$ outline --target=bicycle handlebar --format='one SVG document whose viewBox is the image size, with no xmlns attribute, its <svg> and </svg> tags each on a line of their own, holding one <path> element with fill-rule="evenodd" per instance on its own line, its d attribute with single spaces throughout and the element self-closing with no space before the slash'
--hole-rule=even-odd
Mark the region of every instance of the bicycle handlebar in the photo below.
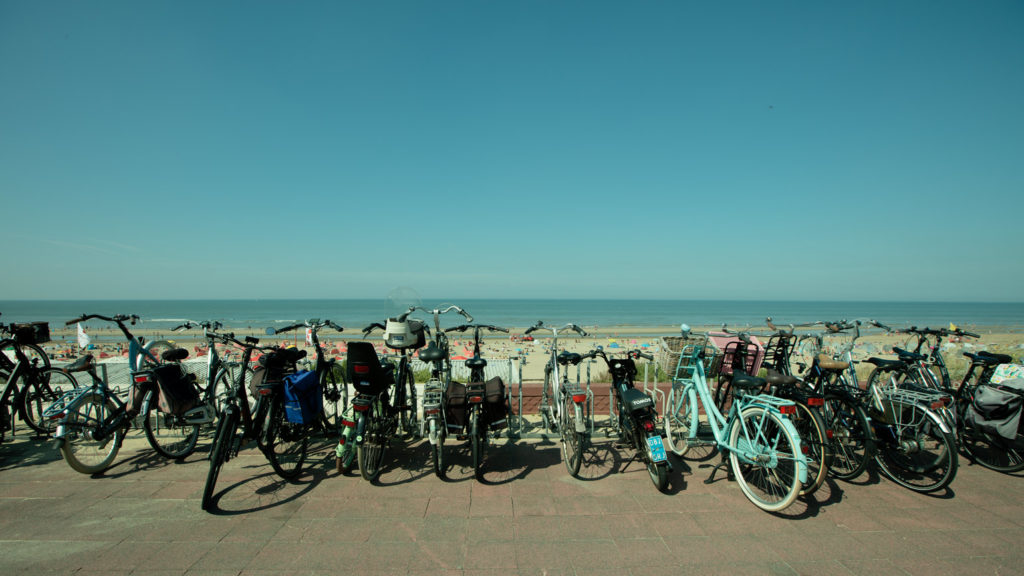
<svg viewBox="0 0 1024 576">
<path fill-rule="evenodd" d="M 363 336 L 366 336 L 376 328 L 383 330 L 387 329 L 385 326 L 379 323 L 373 323 L 362 329 Z"/>
<path fill-rule="evenodd" d="M 114 322 L 120 324 L 126 320 L 130 320 L 130 324 L 134 325 L 139 319 L 139 315 L 116 315 L 112 317 L 109 317 L 96 314 L 83 314 L 81 317 L 70 320 L 65 323 L 66 327 L 73 324 L 91 319 L 97 319 L 110 322 Z"/>
</svg>

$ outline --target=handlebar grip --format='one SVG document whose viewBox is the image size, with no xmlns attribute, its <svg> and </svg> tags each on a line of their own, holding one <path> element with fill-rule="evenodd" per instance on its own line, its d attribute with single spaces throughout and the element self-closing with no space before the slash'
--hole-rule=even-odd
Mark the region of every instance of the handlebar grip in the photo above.
<svg viewBox="0 0 1024 576">
<path fill-rule="evenodd" d="M 963 330 L 963 334 L 966 336 L 974 338 L 980 338 L 980 335 L 975 333 L 964 331 Z"/>
<path fill-rule="evenodd" d="M 251 336 L 246 336 L 245 338 L 245 342 L 249 344 L 255 345 L 259 343 L 259 339 Z M 233 338 L 233 334 L 231 337 Z"/>
<path fill-rule="evenodd" d="M 528 335 L 530 334 L 537 329 L 537 326 L 534 326 L 529 328 L 524 331 L 524 335 Z"/>
<path fill-rule="evenodd" d="M 573 330 L 575 331 L 580 335 L 585 337 L 589 335 L 581 328 L 579 326 L 573 325 Z"/>
<path fill-rule="evenodd" d="M 508 329 L 495 326 L 489 326 L 490 329 L 494 331 L 498 331 L 506 333 L 510 332 L 509 331 Z"/>
<path fill-rule="evenodd" d="M 646 353 L 638 352 L 638 356 L 652 361 L 654 360 L 654 356 Z"/>
</svg>

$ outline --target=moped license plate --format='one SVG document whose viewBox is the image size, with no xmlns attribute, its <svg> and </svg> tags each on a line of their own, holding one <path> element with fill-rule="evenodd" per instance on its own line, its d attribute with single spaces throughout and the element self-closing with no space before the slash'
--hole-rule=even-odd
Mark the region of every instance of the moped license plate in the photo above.
<svg viewBox="0 0 1024 576">
<path fill-rule="evenodd" d="M 647 438 L 647 443 L 650 451 L 651 457 L 654 462 L 661 462 L 667 460 L 667 455 L 661 436 L 652 436 Z"/>
</svg>

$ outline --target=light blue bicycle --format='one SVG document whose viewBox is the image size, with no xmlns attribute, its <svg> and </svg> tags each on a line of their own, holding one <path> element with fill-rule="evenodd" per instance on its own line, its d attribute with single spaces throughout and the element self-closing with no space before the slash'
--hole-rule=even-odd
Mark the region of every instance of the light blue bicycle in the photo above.
<svg viewBox="0 0 1024 576">
<path fill-rule="evenodd" d="M 667 447 L 681 457 L 693 446 L 714 446 L 728 457 L 728 465 L 745 496 L 755 505 L 768 512 L 782 511 L 794 502 L 807 478 L 807 465 L 795 427 L 785 415 L 795 413 L 793 402 L 753 392 L 764 387 L 764 380 L 741 372 L 734 373 L 732 384 L 734 395 L 727 418 L 716 408 L 706 379 L 704 362 L 715 353 L 707 346 L 708 335 L 692 333 L 685 323 L 682 327 L 684 341 L 694 336 L 703 343 L 686 345 L 680 353 L 670 393 L 666 399 L 663 412 Z M 707 482 L 712 482 L 716 468 Z M 701 419 L 702 411 L 706 416 L 706 422 Z"/>
</svg>

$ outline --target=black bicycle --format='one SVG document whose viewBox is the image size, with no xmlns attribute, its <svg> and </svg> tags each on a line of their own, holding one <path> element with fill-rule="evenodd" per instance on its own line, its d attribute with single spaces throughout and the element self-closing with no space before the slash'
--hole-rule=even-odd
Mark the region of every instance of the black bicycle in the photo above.
<svg viewBox="0 0 1024 576">
<path fill-rule="evenodd" d="M 207 331 L 207 337 L 238 346 L 243 350 L 241 366 L 236 379 L 223 403 L 211 449 L 210 464 L 202 498 L 202 509 L 208 511 L 213 507 L 215 485 L 223 464 L 238 454 L 244 444 L 254 441 L 267 458 L 275 472 L 287 481 L 293 479 L 300 473 L 308 448 L 308 425 L 288 422 L 282 388 L 284 379 L 288 374 L 296 372 L 295 364 L 307 354 L 294 348 L 258 347 L 259 339 L 247 336 L 244 342 L 237 340 L 232 333 L 221 334 Z M 268 352 L 261 359 L 250 386 L 246 386 L 246 374 L 255 350 Z M 256 399 L 251 408 L 246 394 L 251 391 Z"/>
<path fill-rule="evenodd" d="M 22 324 L 0 324 L 0 334 L 5 335 L 0 341 L 0 385 L 3 391 L 0 397 L 0 443 L 4 440 L 7 431 L 14 431 L 14 416 L 16 415 L 36 433 L 45 435 L 51 433 L 55 427 L 56 422 L 43 418 L 43 413 L 66 392 L 75 388 L 77 384 L 67 372 L 51 367 L 49 357 L 38 345 L 50 341 L 48 324 L 43 322 Z M 8 354 L 13 354 L 13 361 Z"/>
</svg>

